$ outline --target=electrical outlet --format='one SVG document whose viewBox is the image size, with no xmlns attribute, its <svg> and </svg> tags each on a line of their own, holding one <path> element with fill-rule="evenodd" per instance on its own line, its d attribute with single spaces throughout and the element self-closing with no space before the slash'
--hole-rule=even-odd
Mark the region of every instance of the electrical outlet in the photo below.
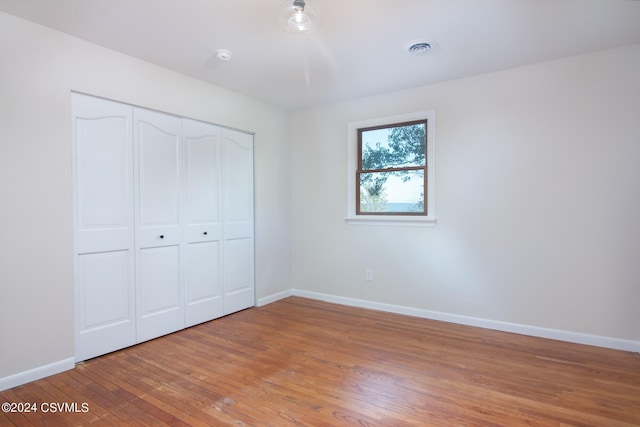
<svg viewBox="0 0 640 427">
<path fill-rule="evenodd" d="M 366 269 L 365 272 L 365 280 L 368 281 L 373 281 L 373 273 L 372 269 Z"/>
</svg>

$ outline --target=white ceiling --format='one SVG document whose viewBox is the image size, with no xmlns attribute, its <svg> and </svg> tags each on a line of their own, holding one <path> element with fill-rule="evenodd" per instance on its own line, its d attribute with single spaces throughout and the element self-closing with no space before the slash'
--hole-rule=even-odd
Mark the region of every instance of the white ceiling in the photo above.
<svg viewBox="0 0 640 427">
<path fill-rule="evenodd" d="M 278 28 L 277 13 L 284 0 L 0 0 L 0 10 L 53 28 L 106 47 L 290 110 L 423 85 L 601 49 L 640 43 L 640 1 L 628 0 L 306 0 L 319 10 L 321 20 L 317 32 L 306 36 L 289 35 Z M 403 46 L 414 39 L 427 39 L 434 47 L 428 54 L 410 55 Z M 230 62 L 222 62 L 213 53 L 222 47 L 234 53 Z"/>
</svg>

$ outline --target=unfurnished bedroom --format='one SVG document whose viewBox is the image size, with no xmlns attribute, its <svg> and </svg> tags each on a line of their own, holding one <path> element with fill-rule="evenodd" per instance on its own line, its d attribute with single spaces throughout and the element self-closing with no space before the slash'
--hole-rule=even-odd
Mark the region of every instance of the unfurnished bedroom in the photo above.
<svg viewBox="0 0 640 427">
<path fill-rule="evenodd" d="M 240 0 L 0 0 L 0 425 L 299 426 L 640 426 L 640 126 L 640 1 L 634 0 Z"/>
</svg>

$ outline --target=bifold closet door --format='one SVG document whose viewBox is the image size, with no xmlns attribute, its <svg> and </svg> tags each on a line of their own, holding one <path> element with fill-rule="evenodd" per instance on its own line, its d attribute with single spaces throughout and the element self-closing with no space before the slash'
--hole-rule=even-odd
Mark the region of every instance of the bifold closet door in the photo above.
<svg viewBox="0 0 640 427">
<path fill-rule="evenodd" d="M 137 342 L 141 342 L 184 328 L 184 302 L 182 273 L 183 241 L 181 202 L 182 147 L 181 118 L 144 109 L 134 108 L 135 209 L 136 225 L 135 229 L 136 273 Z"/>
<path fill-rule="evenodd" d="M 254 219 L 253 164 L 253 135 L 229 129 L 222 129 L 223 143 L 223 208 L 224 262 L 223 266 L 224 282 L 224 313 L 229 314 L 253 306 L 255 302 L 254 279 Z"/>
<path fill-rule="evenodd" d="M 185 325 L 187 327 L 223 316 L 222 267 L 222 240 L 221 143 L 221 128 L 211 124 L 191 120 L 183 119 L 183 132 L 186 168 L 184 192 L 185 196 L 185 293 L 186 300 Z"/>
<path fill-rule="evenodd" d="M 80 94 L 72 94 L 73 138 L 74 260 L 74 276 L 76 297 L 75 360 L 80 361 L 110 352 L 253 306 L 255 302 L 254 285 L 253 135 L 214 125 Z"/>
<path fill-rule="evenodd" d="M 76 298 L 75 361 L 82 361 L 136 343 L 134 251 L 133 166 L 131 107 L 125 105 L 79 94 L 72 94 L 74 233 L 74 274 Z"/>
</svg>

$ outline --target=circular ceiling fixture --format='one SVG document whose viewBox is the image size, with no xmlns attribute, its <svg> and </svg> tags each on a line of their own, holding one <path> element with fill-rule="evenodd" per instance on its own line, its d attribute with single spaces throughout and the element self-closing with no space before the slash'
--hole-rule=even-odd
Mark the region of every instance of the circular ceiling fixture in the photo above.
<svg viewBox="0 0 640 427">
<path fill-rule="evenodd" d="M 409 53 L 418 54 L 423 54 L 428 52 L 432 49 L 432 45 L 430 42 L 422 40 L 415 40 L 409 42 L 405 44 L 405 48 Z"/>
<path fill-rule="evenodd" d="M 223 49 L 219 49 L 215 51 L 215 53 L 217 58 L 224 61 L 228 61 L 231 59 L 232 55 L 232 54 L 229 50 Z"/>
<path fill-rule="evenodd" d="M 305 0 L 286 0 L 280 8 L 278 15 L 279 23 L 282 29 L 290 33 L 299 34 L 305 34 L 311 32 L 317 28 L 318 22 L 318 14 L 314 7 L 307 4 Z"/>
</svg>

